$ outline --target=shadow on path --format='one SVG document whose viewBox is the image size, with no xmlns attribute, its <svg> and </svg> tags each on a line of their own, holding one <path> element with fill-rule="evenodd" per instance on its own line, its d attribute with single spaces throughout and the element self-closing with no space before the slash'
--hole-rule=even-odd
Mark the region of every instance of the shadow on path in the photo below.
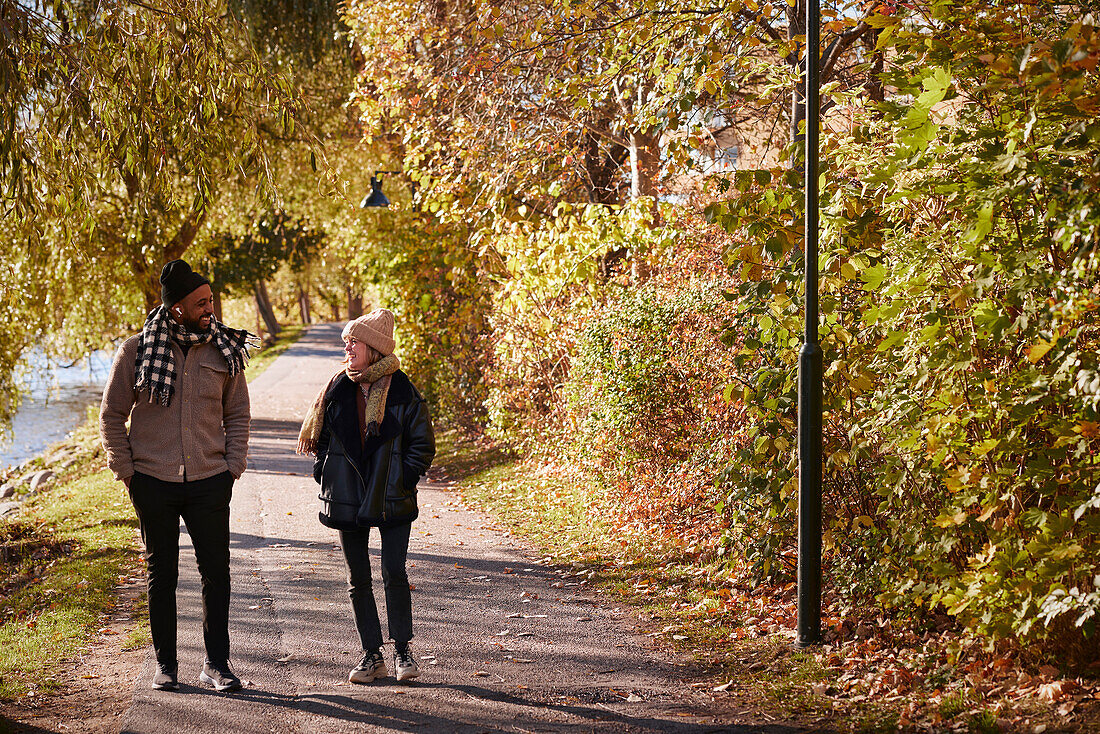
<svg viewBox="0 0 1100 734">
<path fill-rule="evenodd" d="M 30 724 L 18 722 L 10 719 L 4 715 L 0 715 L 0 734 L 58 734 L 57 730 L 41 728 Z"/>
<path fill-rule="evenodd" d="M 428 732 L 468 732 L 517 731 L 517 727 L 534 727 L 539 731 L 612 731 L 623 730 L 695 733 L 712 732 L 783 734 L 807 731 L 780 725 L 759 726 L 717 725 L 686 721 L 681 723 L 645 716 L 635 716 L 612 709 L 610 705 L 625 705 L 622 699 L 602 689 L 590 690 L 592 701 L 582 702 L 575 695 L 562 697 L 562 703 L 524 698 L 481 686 L 441 683 L 395 683 L 391 679 L 358 689 L 362 696 L 386 690 L 400 705 L 387 705 L 374 698 L 367 700 L 356 695 L 325 692 L 288 695 L 256 688 L 247 688 L 232 695 L 235 700 L 292 711 L 302 711 L 327 719 L 370 727 L 380 727 L 387 731 Z M 418 700 L 417 692 L 445 691 L 458 694 L 470 707 L 458 712 L 452 706 L 440 715 L 419 710 L 407 704 Z M 194 710 L 210 709 L 227 695 L 182 683 L 178 695 L 186 695 Z M 559 713 L 564 717 L 561 722 L 546 721 L 547 711 Z M 503 704 L 504 709 L 486 710 L 483 703 Z M 684 716 L 694 716 L 692 712 L 685 710 Z M 132 734 L 124 728 L 121 734 Z"/>
</svg>

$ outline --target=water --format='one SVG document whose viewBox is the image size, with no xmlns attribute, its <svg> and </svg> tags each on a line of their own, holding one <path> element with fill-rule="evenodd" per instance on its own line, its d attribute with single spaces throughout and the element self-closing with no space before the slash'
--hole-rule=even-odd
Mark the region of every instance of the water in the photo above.
<svg viewBox="0 0 1100 734">
<path fill-rule="evenodd" d="M 31 354 L 27 360 L 31 368 L 27 383 L 29 394 L 25 396 L 12 422 L 10 435 L 0 437 L 0 470 L 6 470 L 40 454 L 49 446 L 61 440 L 86 419 L 88 406 L 99 403 L 111 364 L 113 352 L 99 351 L 72 366 L 54 366 L 43 373 L 41 369 L 45 362 L 41 354 Z"/>
</svg>

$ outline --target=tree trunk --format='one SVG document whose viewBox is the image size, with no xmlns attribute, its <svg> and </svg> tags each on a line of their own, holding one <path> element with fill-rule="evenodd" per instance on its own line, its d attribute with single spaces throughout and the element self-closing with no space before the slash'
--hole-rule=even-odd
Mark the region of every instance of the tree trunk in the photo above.
<svg viewBox="0 0 1100 734">
<path fill-rule="evenodd" d="M 222 299 L 219 291 L 214 289 L 212 299 L 212 305 L 215 316 L 219 322 L 223 321 Z"/>
<path fill-rule="evenodd" d="M 659 171 L 660 157 L 658 142 L 655 137 L 647 133 L 635 132 L 630 137 L 631 195 L 632 200 L 655 194 L 656 190 L 655 183 Z"/>
<path fill-rule="evenodd" d="M 885 101 L 885 92 L 882 79 L 884 68 L 884 53 L 876 48 L 878 39 L 882 32 L 881 28 L 870 32 L 867 43 L 871 54 L 871 68 L 866 86 L 868 98 L 877 102 Z"/>
<path fill-rule="evenodd" d="M 265 324 L 267 330 L 271 337 L 275 339 L 281 331 L 281 327 L 277 321 L 270 300 L 266 286 L 266 283 L 262 280 L 258 280 L 254 285 L 254 293 L 257 309 Z"/>
<path fill-rule="evenodd" d="M 353 320 L 362 315 L 363 309 L 363 300 L 361 294 L 354 294 L 350 286 L 347 289 L 348 315 L 348 321 Z"/>
<path fill-rule="evenodd" d="M 205 220 L 207 214 L 205 209 L 201 211 L 191 211 L 181 221 L 174 237 L 162 246 L 156 244 L 158 233 L 151 227 L 143 226 L 140 251 L 135 248 L 129 259 L 135 275 L 142 287 L 147 312 L 161 304 L 161 286 L 159 278 L 163 266 L 173 260 L 182 258 L 195 239 Z M 152 256 L 152 264 L 148 261 Z"/>
<path fill-rule="evenodd" d="M 302 325 L 307 325 L 311 323 L 310 304 L 308 290 L 299 283 L 299 291 L 298 298 L 301 320 Z"/>
</svg>

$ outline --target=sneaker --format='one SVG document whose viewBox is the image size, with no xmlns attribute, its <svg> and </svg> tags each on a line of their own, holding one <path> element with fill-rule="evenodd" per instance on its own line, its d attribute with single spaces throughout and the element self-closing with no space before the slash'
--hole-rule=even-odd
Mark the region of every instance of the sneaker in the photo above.
<svg viewBox="0 0 1100 734">
<path fill-rule="evenodd" d="M 358 684 L 365 684 L 387 676 L 388 672 L 385 661 L 380 650 L 365 652 L 362 661 L 349 673 L 349 681 Z"/>
<path fill-rule="evenodd" d="M 157 663 L 155 675 L 152 680 L 151 687 L 155 690 L 167 690 L 174 691 L 179 689 L 179 685 L 177 677 L 177 666 Z"/>
<path fill-rule="evenodd" d="M 240 679 L 231 672 L 227 663 L 215 664 L 207 660 L 199 677 L 202 683 L 209 685 L 220 691 L 239 691 L 242 687 Z"/>
<path fill-rule="evenodd" d="M 395 676 L 398 681 L 410 680 L 419 676 L 420 672 L 417 663 L 407 648 L 402 651 L 396 651 L 394 657 Z"/>
</svg>

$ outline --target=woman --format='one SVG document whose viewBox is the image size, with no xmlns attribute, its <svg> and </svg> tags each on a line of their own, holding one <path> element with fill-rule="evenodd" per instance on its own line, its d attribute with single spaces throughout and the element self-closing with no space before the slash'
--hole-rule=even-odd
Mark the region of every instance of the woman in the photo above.
<svg viewBox="0 0 1100 734">
<path fill-rule="evenodd" d="M 368 544 L 370 528 L 378 528 L 381 539 L 381 561 L 390 636 L 395 646 L 394 665 L 398 681 L 418 677 L 418 667 L 408 649 L 412 634 L 411 593 L 405 566 L 412 521 L 418 516 L 415 485 L 431 464 L 435 453 L 434 435 L 426 402 L 400 368 L 394 349 L 394 315 L 388 310 L 378 309 L 347 324 L 342 335 L 345 346 L 344 366 L 320 393 L 303 423 L 297 452 L 315 454 L 314 478 L 321 486 L 322 509 L 318 517 L 324 525 L 338 530 L 347 567 L 352 608 L 363 651 L 362 661 L 348 675 L 352 683 L 367 683 L 389 675 L 382 653 L 381 627 L 372 589 Z"/>
</svg>

